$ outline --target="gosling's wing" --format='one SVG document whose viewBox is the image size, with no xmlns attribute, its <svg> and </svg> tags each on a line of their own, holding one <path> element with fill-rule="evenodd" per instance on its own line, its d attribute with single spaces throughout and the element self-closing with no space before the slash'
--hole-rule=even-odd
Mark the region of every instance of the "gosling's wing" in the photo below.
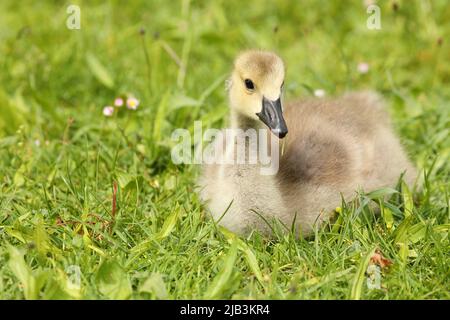
<svg viewBox="0 0 450 320">
<path fill-rule="evenodd" d="M 284 152 L 281 158 L 279 177 L 281 181 L 288 184 L 293 183 L 327 184 L 337 185 L 342 184 L 353 175 L 354 163 L 362 160 L 358 155 L 360 149 L 372 143 L 376 133 L 380 127 L 387 127 L 389 122 L 388 117 L 381 100 L 376 94 L 369 92 L 358 92 L 348 94 L 336 99 L 319 99 L 315 98 L 302 100 L 297 100 L 287 104 L 284 112 L 289 132 L 286 138 Z"/>
</svg>

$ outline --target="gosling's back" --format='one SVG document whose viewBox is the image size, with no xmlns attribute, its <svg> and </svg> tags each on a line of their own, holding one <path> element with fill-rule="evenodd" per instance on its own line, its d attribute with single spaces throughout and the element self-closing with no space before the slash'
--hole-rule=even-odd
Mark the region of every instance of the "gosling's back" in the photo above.
<svg viewBox="0 0 450 320">
<path fill-rule="evenodd" d="M 378 188 L 395 185 L 402 173 L 406 182 L 412 184 L 416 176 L 416 171 L 392 129 L 388 115 L 379 96 L 371 92 L 350 93 L 338 99 L 314 99 L 290 102 L 286 107 L 285 114 L 290 134 L 287 139 L 284 153 L 280 160 L 280 168 L 277 177 L 285 201 L 293 211 L 299 206 L 325 210 L 330 210 L 340 198 L 340 193 L 349 198 L 359 188 L 368 191 Z"/>
</svg>

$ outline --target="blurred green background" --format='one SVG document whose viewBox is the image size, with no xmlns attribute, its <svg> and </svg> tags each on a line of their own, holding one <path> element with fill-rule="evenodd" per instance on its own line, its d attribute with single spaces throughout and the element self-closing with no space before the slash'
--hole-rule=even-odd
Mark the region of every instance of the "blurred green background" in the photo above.
<svg viewBox="0 0 450 320">
<path fill-rule="evenodd" d="M 450 7 L 448 1 L 376 1 L 381 10 L 381 30 L 369 30 L 366 25 L 368 1 L 117 1 L 24 1 L 2 0 L 0 4 L 0 298 L 317 298 L 449 298 L 448 256 L 450 89 Z M 403 225 L 409 236 L 419 229 L 420 237 L 403 239 L 384 219 L 355 222 L 346 216 L 357 209 L 344 209 L 345 232 L 338 233 L 321 230 L 314 240 L 297 240 L 284 236 L 274 242 L 257 235 L 241 240 L 236 253 L 234 249 L 235 237 L 224 235 L 208 220 L 195 192 L 196 166 L 176 166 L 170 161 L 171 133 L 176 128 L 193 129 L 194 120 L 202 120 L 205 127 L 220 127 L 226 125 L 227 105 L 224 83 L 236 53 L 249 48 L 273 49 L 284 59 L 287 67 L 286 98 L 311 95 L 320 88 L 330 97 L 350 90 L 375 89 L 385 97 L 397 131 L 413 160 L 424 171 L 415 194 L 421 200 L 414 208 L 414 219 L 406 220 L 402 213 L 408 193 L 393 199 L 390 208 L 395 218 L 395 226 Z M 356 270 L 364 266 L 364 256 L 375 247 L 380 248 L 394 263 L 391 271 L 383 275 L 383 288 L 368 291 Z M 116 97 L 132 95 L 141 101 L 137 110 L 117 109 L 113 117 L 104 117 L 103 106 L 111 105 Z M 67 9 L 71 3 L 81 8 L 81 30 L 71 30 L 66 27 Z M 70 286 L 67 270 L 76 265 L 81 273 L 81 287 Z M 117 210 L 111 207 L 114 181 L 118 183 Z M 368 65 L 368 73 L 357 70 L 362 63 Z M 360 247 L 355 253 L 347 251 L 356 244 Z"/>
</svg>

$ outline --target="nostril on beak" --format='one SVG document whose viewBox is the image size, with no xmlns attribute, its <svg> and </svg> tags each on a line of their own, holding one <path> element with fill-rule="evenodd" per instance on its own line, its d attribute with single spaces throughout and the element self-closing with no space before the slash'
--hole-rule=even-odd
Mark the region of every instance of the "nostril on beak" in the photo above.
<svg viewBox="0 0 450 320">
<path fill-rule="evenodd" d="M 285 137 L 287 135 L 288 131 L 281 131 L 278 135 L 279 138 L 281 139 Z"/>
<path fill-rule="evenodd" d="M 287 130 L 283 130 L 278 128 L 277 129 L 273 129 L 272 131 L 275 135 L 281 139 L 285 137 L 288 132 Z"/>
</svg>

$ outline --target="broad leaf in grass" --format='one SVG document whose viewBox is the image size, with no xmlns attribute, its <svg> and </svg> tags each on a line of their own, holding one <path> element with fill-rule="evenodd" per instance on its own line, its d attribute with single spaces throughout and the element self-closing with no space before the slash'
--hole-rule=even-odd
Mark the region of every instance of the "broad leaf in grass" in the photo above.
<svg viewBox="0 0 450 320">
<path fill-rule="evenodd" d="M 215 277 L 208 289 L 205 295 L 205 299 L 215 299 L 219 298 L 221 293 L 226 289 L 230 279 L 232 275 L 233 270 L 237 256 L 238 246 L 238 242 L 235 238 L 231 244 L 231 246 L 219 272 Z"/>
<path fill-rule="evenodd" d="M 238 249 L 243 252 L 246 261 L 251 270 L 261 284 L 264 285 L 263 276 L 259 267 L 257 259 L 253 251 L 244 241 L 240 239 L 233 233 L 224 227 L 220 227 L 220 230 L 224 235 L 227 238 L 228 242 L 232 243 L 232 241 L 238 241 Z"/>
<path fill-rule="evenodd" d="M 39 298 L 40 289 L 42 288 L 46 281 L 48 274 L 45 272 L 38 270 L 33 274 L 31 268 L 27 265 L 25 261 L 22 253 L 16 248 L 10 245 L 8 245 L 7 249 L 9 254 L 9 258 L 8 265 L 11 270 L 18 279 L 20 283 L 23 288 L 24 295 L 26 299 L 34 300 Z"/>
<path fill-rule="evenodd" d="M 383 219 L 387 229 L 390 231 L 395 229 L 394 226 L 394 219 L 392 211 L 388 207 L 384 206 L 382 201 L 380 201 L 380 207 L 381 215 Z"/>
<path fill-rule="evenodd" d="M 157 299 L 167 299 L 168 296 L 165 284 L 161 274 L 157 273 L 152 273 L 145 281 L 141 286 L 139 289 L 139 292 L 146 292 L 152 294 L 154 294 Z"/>
<path fill-rule="evenodd" d="M 407 217 L 411 215 L 414 207 L 413 198 L 411 193 L 407 185 L 402 181 L 401 189 L 404 206 L 404 213 L 405 217 Z"/>
<path fill-rule="evenodd" d="M 122 268 L 118 263 L 112 260 L 105 260 L 101 265 L 97 273 L 96 277 L 96 281 L 99 291 L 104 295 L 110 299 L 128 299 L 132 292 L 131 284 L 127 275 Z"/>
<path fill-rule="evenodd" d="M 163 225 L 161 229 L 156 237 L 157 240 L 161 240 L 165 238 L 172 232 L 176 225 L 178 221 L 178 219 L 180 215 L 181 209 L 179 205 L 177 203 L 177 205 L 173 211 L 165 220 Z"/>
<path fill-rule="evenodd" d="M 378 189 L 366 194 L 367 197 L 371 199 L 380 199 L 386 196 L 398 193 L 398 191 L 392 188 L 380 188 L 382 189 Z"/>
<path fill-rule="evenodd" d="M 123 171 L 117 171 L 116 175 L 118 183 L 121 189 L 125 189 L 131 182 L 135 181 L 135 177 L 132 175 Z"/>
<path fill-rule="evenodd" d="M 114 81 L 112 77 L 108 71 L 96 57 L 91 53 L 87 53 L 86 56 L 86 60 L 89 68 L 93 74 L 97 79 L 100 82 L 108 88 L 112 89 L 114 86 Z"/>
</svg>

